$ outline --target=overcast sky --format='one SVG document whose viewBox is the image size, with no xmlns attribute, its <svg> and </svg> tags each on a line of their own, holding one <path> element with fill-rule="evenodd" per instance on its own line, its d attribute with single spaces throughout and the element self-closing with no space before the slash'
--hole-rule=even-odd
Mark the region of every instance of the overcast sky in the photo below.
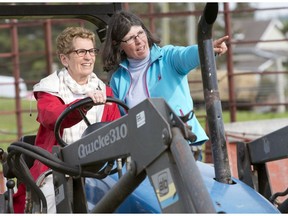
<svg viewBox="0 0 288 216">
<path fill-rule="evenodd" d="M 269 1 L 271 2 L 262 1 L 264 2 L 255 2 L 251 3 L 252 6 L 256 8 L 284 8 L 280 10 L 266 10 L 260 11 L 256 13 L 256 18 L 261 19 L 269 19 L 274 17 L 285 16 L 286 16 L 288 20 L 288 2 L 275 2 Z M 234 7 L 235 7 L 231 1 L 230 4 L 229 2 L 231 9 Z"/>
</svg>

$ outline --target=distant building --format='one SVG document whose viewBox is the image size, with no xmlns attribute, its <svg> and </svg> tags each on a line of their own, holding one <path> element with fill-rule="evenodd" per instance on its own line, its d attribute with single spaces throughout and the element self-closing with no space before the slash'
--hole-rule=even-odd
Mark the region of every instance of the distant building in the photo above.
<svg viewBox="0 0 288 216">
<path fill-rule="evenodd" d="M 241 42 L 233 46 L 233 61 L 234 73 L 241 72 L 258 72 L 265 73 L 265 71 L 276 72 L 281 72 L 285 71 L 283 64 L 288 61 L 288 42 L 286 37 L 281 31 L 283 25 L 281 21 L 277 19 L 265 20 L 242 19 L 233 22 L 233 41 Z M 285 103 L 286 99 L 285 93 L 286 89 L 285 89 L 287 81 L 286 76 L 282 73 L 274 74 L 262 76 L 250 75 L 250 79 L 253 79 L 258 82 L 254 89 L 257 93 L 256 97 L 254 102 L 269 103 Z M 272 107 L 268 106 L 264 107 L 258 107 L 257 109 L 261 111 L 271 111 Z M 276 110 L 280 112 L 285 111 L 285 106 L 277 106 Z M 244 41 L 246 43 L 240 43 Z"/>
<path fill-rule="evenodd" d="M 15 98 L 15 78 L 11 76 L 0 76 L 0 97 L 11 98 Z M 20 78 L 19 81 L 19 96 L 22 98 L 26 97 L 28 93 L 27 92 L 27 88 L 26 84 L 22 78 Z"/>
<path fill-rule="evenodd" d="M 240 19 L 242 20 L 233 21 L 232 25 L 233 33 L 233 41 L 240 42 L 246 41 L 243 43 L 236 44 L 233 48 L 234 57 L 234 67 L 235 71 L 261 71 L 277 69 L 277 60 L 288 61 L 288 41 L 282 41 L 287 39 L 281 31 L 283 24 L 278 19 L 266 20 Z M 279 42 L 275 42 L 272 40 L 280 40 Z"/>
<path fill-rule="evenodd" d="M 282 24 L 279 20 L 276 19 L 270 20 L 239 19 L 232 22 L 232 41 L 237 43 L 233 44 L 232 48 L 233 56 L 233 74 L 247 72 L 248 75 L 234 76 L 234 90 L 236 102 L 285 102 L 285 95 L 286 79 L 283 73 L 262 76 L 258 75 L 251 75 L 251 72 L 265 73 L 265 71 L 284 71 L 283 63 L 288 61 L 288 41 L 285 41 L 285 35 L 281 32 Z M 204 100 L 202 83 L 194 83 L 195 80 L 201 80 L 201 72 L 196 71 L 189 74 L 191 94 L 195 102 Z M 227 69 L 222 67 L 217 70 L 217 74 L 220 97 L 223 102 L 229 100 L 228 78 Z M 272 109 L 270 107 L 264 109 Z M 276 42 L 275 40 L 281 40 Z M 283 107 L 281 108 L 283 112 Z"/>
</svg>

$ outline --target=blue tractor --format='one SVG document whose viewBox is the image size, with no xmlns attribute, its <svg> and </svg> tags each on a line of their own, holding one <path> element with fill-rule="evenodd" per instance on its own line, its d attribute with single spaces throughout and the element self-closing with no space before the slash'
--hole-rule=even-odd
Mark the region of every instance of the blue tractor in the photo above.
<svg viewBox="0 0 288 216">
<path fill-rule="evenodd" d="M 55 132 L 59 145 L 53 149 L 53 154 L 33 146 L 35 136 L 26 136 L 20 141 L 12 143 L 8 148 L 8 152 L 0 151 L 0 157 L 7 180 L 8 191 L 0 196 L 0 213 L 13 213 L 13 178 L 21 178 L 30 192 L 31 197 L 26 197 L 29 203 L 28 213 L 47 213 L 47 207 L 45 198 L 38 187 L 37 182 L 32 181 L 30 176 L 25 174 L 35 159 L 39 160 L 51 168 L 44 176 L 53 175 L 55 188 L 57 213 L 216 213 L 288 213 L 288 200 L 276 205 L 276 197 L 285 195 L 288 191 L 272 194 L 265 166 L 265 162 L 286 158 L 288 154 L 287 127 L 263 137 L 250 143 L 237 143 L 239 179 L 231 176 L 222 119 L 222 110 L 218 92 L 215 61 L 212 43 L 212 28 L 218 13 L 218 3 L 207 3 L 198 25 L 198 41 L 205 100 L 214 164 L 208 164 L 195 160 L 187 141 L 195 136 L 185 127 L 185 119 L 176 115 L 162 98 L 147 99 L 131 109 L 121 102 L 113 98 L 108 98 L 107 102 L 115 103 L 127 110 L 127 114 L 114 122 L 98 124 L 91 124 L 87 122 L 88 127 L 80 140 L 68 145 L 61 139 L 60 132 L 61 123 L 71 111 L 87 105 L 97 105 L 90 98 L 86 98 L 71 106 L 63 112 L 56 123 Z M 74 9 L 72 5 L 61 10 L 62 5 L 32 6 L 26 10 L 21 9 L 15 5 L 0 9 L 1 16 L 11 16 L 12 10 L 17 16 L 34 15 L 49 15 L 58 16 L 67 14 L 89 20 L 98 26 L 99 34 L 103 39 L 107 21 L 114 12 L 121 9 L 120 5 L 106 3 L 93 9 L 85 4 L 81 11 L 79 4 Z M 273 144 L 273 149 L 267 150 L 267 145 Z M 72 187 L 66 176 L 72 177 Z M 257 172 L 257 176 L 251 170 L 252 165 Z M 34 7 L 39 7 L 37 11 Z"/>
</svg>

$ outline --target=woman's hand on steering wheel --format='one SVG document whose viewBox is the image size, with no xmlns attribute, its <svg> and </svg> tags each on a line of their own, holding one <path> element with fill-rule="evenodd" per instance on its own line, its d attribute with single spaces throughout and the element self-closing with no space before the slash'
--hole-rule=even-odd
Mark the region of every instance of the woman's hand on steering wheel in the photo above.
<svg viewBox="0 0 288 216">
<path fill-rule="evenodd" d="M 106 101 L 107 97 L 105 93 L 103 91 L 99 90 L 93 90 L 95 91 L 91 91 L 86 94 L 86 95 L 92 99 L 95 104 L 98 103 L 103 103 L 103 105 Z"/>
</svg>

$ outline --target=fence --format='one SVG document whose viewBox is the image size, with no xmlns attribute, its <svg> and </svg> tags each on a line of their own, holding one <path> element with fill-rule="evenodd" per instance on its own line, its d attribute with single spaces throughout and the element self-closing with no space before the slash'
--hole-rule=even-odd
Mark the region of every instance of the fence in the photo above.
<svg viewBox="0 0 288 216">
<path fill-rule="evenodd" d="M 230 36 L 227 42 L 228 50 L 227 54 L 217 59 L 218 74 L 220 95 L 224 109 L 230 110 L 230 122 L 237 121 L 236 116 L 237 110 L 246 109 L 261 112 L 285 112 L 287 104 L 287 90 L 285 85 L 287 78 L 287 59 L 288 41 L 284 33 L 279 32 L 284 18 L 279 18 L 264 20 L 245 19 L 242 17 L 252 17 L 253 13 L 272 11 L 276 14 L 280 10 L 288 11 L 288 7 L 279 7 L 263 9 L 251 8 L 245 8 L 231 10 L 229 3 L 221 3 L 218 17 L 219 21 L 215 27 L 215 39 L 226 34 Z M 30 113 L 36 114 L 35 106 L 31 108 L 23 105 L 23 101 L 19 95 L 20 78 L 24 78 L 30 92 L 34 83 L 43 77 L 52 72 L 54 67 L 58 67 L 53 48 L 53 42 L 57 34 L 65 25 L 76 24 L 90 26 L 87 21 L 79 20 L 42 19 L 30 21 L 22 21 L 14 19 L 6 19 L 0 23 L 0 31 L 11 36 L 10 49 L 0 54 L 0 75 L 7 75 L 8 70 L 15 79 L 15 105 L 15 109 L 0 110 L 0 115 L 4 117 L 8 115 L 15 117 L 15 127 L 11 129 L 0 128 L 0 143 L 9 143 L 19 138 L 26 133 L 23 129 L 27 119 L 23 123 L 24 115 Z M 123 3 L 123 9 L 137 12 L 149 26 L 152 32 L 160 36 L 163 44 L 172 42 L 178 45 L 186 45 L 197 42 L 195 40 L 197 21 L 202 12 L 204 4 L 184 3 L 149 3 L 145 4 L 133 3 Z M 189 75 L 189 81 L 191 88 L 191 94 L 197 106 L 205 106 L 200 73 L 196 71 Z M 19 44 L 20 41 L 25 41 L 20 35 L 26 37 L 26 43 L 33 43 L 37 35 L 41 36 L 44 50 L 30 50 L 28 45 Z M 40 71 L 28 76 L 27 70 L 36 68 Z M 182 34 L 174 33 L 184 29 L 188 30 Z M 106 79 L 105 75 L 98 71 L 101 78 Z M 40 67 L 35 66 L 38 62 L 42 62 Z M 95 68 L 101 68 L 99 61 Z M 27 34 L 23 34 L 24 28 Z M 29 99 L 33 98 L 30 93 Z M 26 29 L 31 29 L 30 33 Z M 38 32 L 36 36 L 33 32 Z M 204 121 L 207 116 L 203 116 Z M 4 138 L 8 134 L 8 138 Z"/>
</svg>

